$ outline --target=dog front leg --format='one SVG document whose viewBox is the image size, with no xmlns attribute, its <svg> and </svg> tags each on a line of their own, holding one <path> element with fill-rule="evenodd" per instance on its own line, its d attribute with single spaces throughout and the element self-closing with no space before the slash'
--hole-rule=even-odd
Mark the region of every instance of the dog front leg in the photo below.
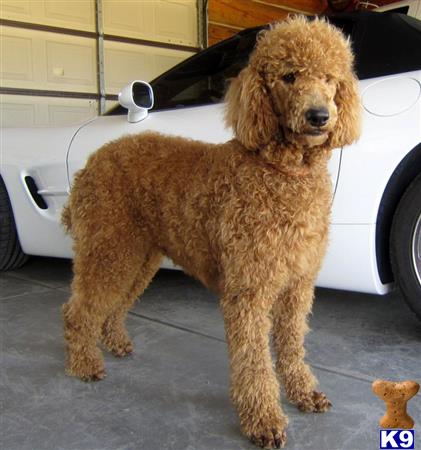
<svg viewBox="0 0 421 450">
<path fill-rule="evenodd" d="M 309 329 L 307 323 L 307 318 L 312 306 L 314 291 L 313 282 L 309 280 L 301 280 L 292 287 L 279 296 L 273 306 L 273 338 L 274 348 L 277 354 L 276 369 L 285 388 L 287 397 L 291 403 L 297 405 L 299 409 L 309 412 L 324 412 L 332 405 L 323 392 L 316 391 L 317 381 L 309 366 L 304 360 L 305 353 L 304 344 L 304 338 Z"/>
<path fill-rule="evenodd" d="M 243 431 L 256 444 L 265 448 L 282 448 L 286 441 L 285 428 L 288 421 L 280 406 L 279 400 L 279 387 L 276 376 L 272 367 L 272 361 L 269 346 L 269 335 L 271 323 L 269 316 L 272 304 L 270 299 L 266 298 L 262 292 L 245 292 L 238 295 L 225 295 L 221 302 L 224 319 L 231 368 L 231 397 L 237 409 Z"/>
</svg>

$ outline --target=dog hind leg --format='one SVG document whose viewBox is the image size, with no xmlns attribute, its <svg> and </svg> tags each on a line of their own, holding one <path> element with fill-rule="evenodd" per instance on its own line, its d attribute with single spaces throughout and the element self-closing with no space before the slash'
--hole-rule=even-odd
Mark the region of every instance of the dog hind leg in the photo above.
<svg viewBox="0 0 421 450">
<path fill-rule="evenodd" d="M 98 339 L 98 332 L 103 316 L 98 309 L 89 308 L 89 297 L 74 291 L 68 303 L 64 304 L 62 308 L 64 325 L 64 335 L 66 342 L 67 351 L 66 374 L 81 378 L 84 381 L 96 381 L 105 377 L 105 371 L 102 353 L 96 344 Z"/>
<path fill-rule="evenodd" d="M 115 309 L 106 319 L 102 327 L 101 340 L 108 350 L 116 356 L 121 357 L 128 355 L 133 351 L 133 346 L 125 326 L 125 321 L 128 311 L 136 300 L 144 291 L 152 279 L 159 268 L 162 259 L 162 255 L 159 251 L 153 250 L 147 257 L 143 266 L 139 269 L 131 289 L 127 296 L 123 297 Z"/>
<path fill-rule="evenodd" d="M 98 217 L 99 226 L 89 235 L 86 220 L 82 222 L 75 239 L 74 278 L 72 284 L 72 294 L 68 303 L 63 306 L 64 329 L 67 346 L 67 373 L 79 377 L 84 380 L 101 380 L 105 375 L 102 353 L 97 345 L 102 335 L 103 326 L 108 317 L 121 310 L 122 299 L 126 302 L 134 297 L 132 291 L 139 272 L 139 267 L 143 267 L 153 246 L 147 233 L 139 226 L 125 218 L 123 212 L 120 212 L 120 221 L 115 220 L 111 225 L 106 217 Z M 144 288 L 150 280 L 145 277 Z"/>
</svg>

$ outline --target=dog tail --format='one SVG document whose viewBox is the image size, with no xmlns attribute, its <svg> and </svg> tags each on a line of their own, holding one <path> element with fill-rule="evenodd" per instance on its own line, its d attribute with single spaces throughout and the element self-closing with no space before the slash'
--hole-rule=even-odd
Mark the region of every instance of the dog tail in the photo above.
<svg viewBox="0 0 421 450">
<path fill-rule="evenodd" d="M 68 205 L 66 205 L 63 209 L 61 216 L 61 222 L 64 226 L 66 233 L 68 233 L 68 235 L 71 231 L 71 213 L 70 209 Z"/>
</svg>

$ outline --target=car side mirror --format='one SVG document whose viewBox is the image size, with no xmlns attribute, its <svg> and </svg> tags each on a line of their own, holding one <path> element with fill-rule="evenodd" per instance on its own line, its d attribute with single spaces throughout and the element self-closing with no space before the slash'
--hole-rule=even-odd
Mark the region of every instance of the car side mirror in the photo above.
<svg viewBox="0 0 421 450">
<path fill-rule="evenodd" d="M 148 114 L 148 110 L 153 107 L 154 101 L 153 90 L 149 83 L 136 80 L 124 87 L 118 96 L 118 100 L 121 106 L 128 109 L 128 121 L 133 123 L 138 122 L 146 118 Z"/>
</svg>

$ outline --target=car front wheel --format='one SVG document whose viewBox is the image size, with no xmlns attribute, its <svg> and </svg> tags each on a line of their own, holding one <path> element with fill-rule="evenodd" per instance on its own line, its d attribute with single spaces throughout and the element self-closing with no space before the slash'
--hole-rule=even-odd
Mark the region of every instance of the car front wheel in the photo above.
<svg viewBox="0 0 421 450">
<path fill-rule="evenodd" d="M 392 267 L 395 279 L 399 286 L 407 303 L 421 321 L 421 175 L 420 173 L 410 185 L 401 199 L 394 217 L 391 234 L 391 257 Z"/>
<path fill-rule="evenodd" d="M 20 245 L 12 210 L 6 187 L 1 176 L 0 177 L 0 271 L 12 270 L 20 267 L 27 261 L 28 256 L 24 254 Z"/>
</svg>

